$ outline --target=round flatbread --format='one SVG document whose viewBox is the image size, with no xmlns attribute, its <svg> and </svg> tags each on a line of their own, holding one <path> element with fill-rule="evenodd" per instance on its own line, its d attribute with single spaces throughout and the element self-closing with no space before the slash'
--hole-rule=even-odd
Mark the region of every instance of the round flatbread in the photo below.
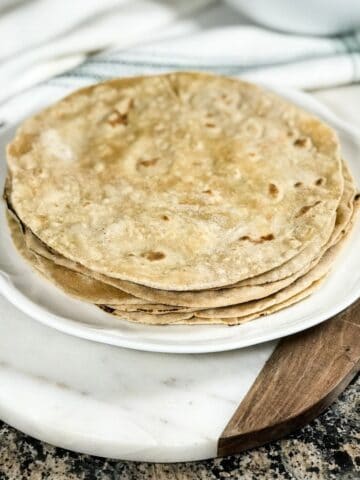
<svg viewBox="0 0 360 480">
<path fill-rule="evenodd" d="M 343 162 L 344 184 L 344 191 L 337 211 L 335 227 L 327 243 L 321 248 L 320 255 L 304 266 L 300 261 L 303 256 L 304 251 L 299 254 L 295 265 L 303 267 L 294 274 L 287 276 L 284 280 L 260 285 L 253 284 L 246 285 L 236 284 L 236 288 L 191 292 L 165 292 L 161 290 L 155 290 L 117 280 L 110 280 L 102 275 L 98 275 L 98 280 L 92 278 L 92 272 L 50 251 L 23 225 L 27 246 L 36 258 L 36 266 L 45 276 L 62 289 L 75 296 L 94 303 L 106 304 L 113 308 L 130 312 L 140 311 L 158 313 L 194 311 L 212 307 L 217 308 L 217 312 L 221 311 L 221 306 L 226 312 L 226 306 L 240 303 L 244 304 L 253 300 L 257 300 L 268 297 L 290 285 L 300 277 L 316 266 L 323 254 L 333 245 L 337 242 L 341 233 L 346 233 L 350 228 L 349 224 L 353 211 L 355 191 L 354 183 L 345 162 Z M 121 286 L 130 290 L 131 293 L 126 294 L 116 287 Z M 106 289 L 105 285 L 108 281 L 112 282 L 116 288 L 112 287 Z M 6 196 L 10 196 L 10 186 L 8 182 Z M 294 266 L 296 257 L 287 262 Z M 191 305 L 182 306 L 180 302 L 187 303 Z M 147 300 L 140 300 L 147 297 L 151 297 Z M 291 273 L 290 265 L 287 272 Z M 284 266 L 278 267 L 284 271 Z M 137 297 L 130 294 L 135 293 Z"/>
<path fill-rule="evenodd" d="M 189 323 L 196 324 L 197 320 L 201 324 L 220 324 L 236 325 L 279 310 L 291 305 L 308 296 L 319 287 L 322 280 L 326 278 L 334 263 L 345 244 L 349 236 L 360 207 L 356 204 L 356 208 L 351 220 L 345 229 L 341 233 L 336 243 L 326 251 L 317 264 L 304 275 L 300 277 L 290 285 L 274 294 L 257 300 L 221 308 L 202 310 L 190 312 L 188 317 L 174 316 L 174 312 L 162 312 L 155 309 L 152 313 L 146 310 L 142 310 L 140 305 L 137 306 L 137 310 L 130 312 L 128 308 L 124 308 L 113 306 L 110 312 L 120 317 L 144 323 L 167 324 Z"/>
<path fill-rule="evenodd" d="M 244 317 L 226 318 L 204 318 L 193 316 L 190 314 L 185 315 L 179 314 L 152 315 L 143 314 L 140 312 L 124 312 L 120 310 L 101 308 L 115 316 L 138 323 L 147 323 L 155 325 L 180 325 L 184 324 L 189 325 L 198 325 L 221 324 L 232 326 L 242 324 L 260 317 L 265 316 L 292 305 L 311 295 L 315 291 L 319 288 L 323 281 L 327 277 L 324 277 L 315 282 L 307 288 L 296 295 L 280 303 L 264 309 L 255 313 L 243 316 Z"/>
<path fill-rule="evenodd" d="M 336 212 L 343 190 L 339 143 L 335 132 L 324 123 L 273 94 L 242 81 L 206 74 L 176 73 L 161 76 L 114 80 L 78 91 L 25 122 L 8 148 L 8 161 L 12 182 L 11 200 L 21 220 L 48 246 L 65 257 L 99 274 L 163 290 L 199 290 L 225 286 L 269 271 L 285 263 L 310 245 L 310 254 L 326 242 L 333 230 Z"/>
<path fill-rule="evenodd" d="M 48 259 L 37 255 L 27 248 L 22 227 L 17 218 L 8 209 L 7 218 L 12 239 L 17 250 L 28 263 L 39 273 L 56 286 L 60 288 L 66 293 L 78 299 L 92 303 L 105 304 L 109 304 L 122 302 L 125 305 L 139 303 L 143 303 L 143 300 L 139 299 L 116 288 L 87 276 L 56 264 Z"/>
</svg>

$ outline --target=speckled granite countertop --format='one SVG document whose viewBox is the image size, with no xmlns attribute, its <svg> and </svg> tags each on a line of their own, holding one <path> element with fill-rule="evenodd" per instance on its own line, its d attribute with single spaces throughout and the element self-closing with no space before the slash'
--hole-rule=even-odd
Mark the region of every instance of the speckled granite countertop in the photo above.
<svg viewBox="0 0 360 480">
<path fill-rule="evenodd" d="M 313 480 L 322 479 L 351 480 L 360 479 L 360 378 L 358 377 L 346 390 L 336 403 L 311 424 L 286 439 L 261 448 L 254 449 L 237 456 L 194 463 L 164 464 L 135 463 L 110 460 L 78 454 L 50 446 L 29 437 L 0 422 L 0 480 L 151 480 L 187 480 L 240 479 L 248 480 L 273 479 L 281 480 L 290 479 Z"/>
</svg>

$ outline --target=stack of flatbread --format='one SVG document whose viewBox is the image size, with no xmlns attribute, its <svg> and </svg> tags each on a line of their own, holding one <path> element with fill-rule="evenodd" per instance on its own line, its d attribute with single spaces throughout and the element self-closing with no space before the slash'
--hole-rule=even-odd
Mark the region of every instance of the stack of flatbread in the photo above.
<svg viewBox="0 0 360 480">
<path fill-rule="evenodd" d="M 251 84 L 229 78 L 197 73 L 174 73 L 166 75 L 113 80 L 80 90 L 24 122 L 8 148 L 8 175 L 5 190 L 10 229 L 17 249 L 43 276 L 72 296 L 93 303 L 107 312 L 132 321 L 153 324 L 238 324 L 281 309 L 310 295 L 328 274 L 352 227 L 357 208 L 354 182 L 342 156 L 336 133 L 320 120 L 273 94 Z"/>
</svg>

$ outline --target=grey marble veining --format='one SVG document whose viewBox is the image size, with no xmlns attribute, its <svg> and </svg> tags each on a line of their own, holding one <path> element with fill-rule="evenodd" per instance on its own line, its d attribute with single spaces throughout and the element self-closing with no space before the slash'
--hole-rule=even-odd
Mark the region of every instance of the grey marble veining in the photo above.
<svg viewBox="0 0 360 480">
<path fill-rule="evenodd" d="M 0 422 L 0 480 L 168 480 L 213 480 L 217 479 L 272 480 L 354 480 L 360 478 L 360 381 L 358 377 L 327 411 L 309 425 L 283 440 L 264 447 L 251 450 L 240 455 L 201 462 L 169 464 L 158 464 L 117 461 L 73 453 L 65 450 L 53 447 L 33 439 Z"/>
</svg>

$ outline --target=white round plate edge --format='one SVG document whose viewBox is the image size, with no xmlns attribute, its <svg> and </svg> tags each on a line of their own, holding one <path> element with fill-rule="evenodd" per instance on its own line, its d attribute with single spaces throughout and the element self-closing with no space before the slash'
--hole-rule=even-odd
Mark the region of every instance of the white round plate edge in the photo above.
<svg viewBox="0 0 360 480">
<path fill-rule="evenodd" d="M 229 334 L 224 338 L 207 338 L 200 341 L 186 335 L 182 342 L 175 334 L 173 340 L 169 341 L 166 335 L 161 338 L 162 333 L 169 333 L 169 328 L 173 333 L 180 330 L 178 326 L 158 327 L 139 326 L 143 330 L 142 335 L 127 336 L 126 327 L 124 332 L 117 328 L 94 326 L 53 313 L 32 300 L 14 284 L 8 272 L 0 270 L 0 292 L 16 307 L 36 320 L 60 331 L 67 334 L 94 341 L 137 350 L 167 353 L 206 353 L 226 351 L 249 346 L 283 337 L 307 329 L 328 319 L 345 309 L 360 297 L 360 278 L 352 289 L 347 289 L 341 301 L 333 302 L 330 307 L 320 307 L 307 313 L 300 321 L 291 321 L 291 316 L 308 304 L 309 300 L 305 300 L 280 312 L 237 326 L 230 327 L 224 326 L 185 326 L 179 327 L 193 333 L 198 329 L 208 333 L 224 330 Z M 325 106 L 308 94 L 287 88 L 265 85 L 277 93 L 320 116 L 340 132 L 340 137 L 345 135 L 360 147 L 357 141 L 360 137 L 360 133 L 350 125 L 340 119 Z M 152 338 L 145 334 L 155 328 L 161 334 Z M 118 320 L 118 325 L 130 326 L 127 321 Z M 246 336 L 246 331 L 257 330 L 254 335 Z M 360 172 L 355 177 L 358 182 L 360 178 Z M 357 224 L 357 234 L 360 235 L 360 228 Z M 353 237 L 349 243 L 355 243 Z M 266 325 L 271 319 L 271 325 Z M 346 249 L 350 248 L 348 244 Z"/>
</svg>

